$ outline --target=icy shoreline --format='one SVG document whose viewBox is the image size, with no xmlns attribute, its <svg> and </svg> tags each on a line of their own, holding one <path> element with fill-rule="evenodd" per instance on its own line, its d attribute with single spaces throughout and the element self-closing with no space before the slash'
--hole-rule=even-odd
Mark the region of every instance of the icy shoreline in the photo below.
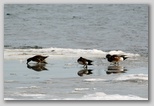
<svg viewBox="0 0 154 106">
<path fill-rule="evenodd" d="M 119 50 L 115 50 L 107 52 L 101 50 L 93 49 L 86 50 L 84 49 L 79 49 L 63 48 L 45 48 L 41 49 L 4 49 L 4 57 L 5 59 L 14 58 L 24 58 L 30 56 L 36 55 L 39 54 L 51 56 L 60 56 L 73 57 L 80 56 L 95 57 L 105 57 L 107 53 L 112 54 L 118 54 L 127 55 L 129 57 L 136 57 L 140 56 L 139 54 L 127 53 L 123 51 Z"/>
</svg>

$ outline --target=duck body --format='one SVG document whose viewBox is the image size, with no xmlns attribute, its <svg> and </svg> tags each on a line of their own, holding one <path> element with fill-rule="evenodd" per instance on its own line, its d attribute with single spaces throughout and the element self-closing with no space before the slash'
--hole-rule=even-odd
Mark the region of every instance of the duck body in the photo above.
<svg viewBox="0 0 154 106">
<path fill-rule="evenodd" d="M 93 65 L 92 62 L 94 61 L 81 57 L 76 61 L 80 64 L 83 65 L 84 65 L 85 68 L 87 68 L 87 65 Z"/>
<path fill-rule="evenodd" d="M 111 62 L 115 64 L 119 64 L 119 62 L 120 62 L 128 58 L 128 57 L 125 56 L 127 55 L 113 55 L 107 54 L 106 57 L 109 62 Z"/>
<path fill-rule="evenodd" d="M 33 61 L 39 63 L 47 63 L 45 60 L 48 56 L 37 55 L 33 57 L 27 59 L 27 64 L 31 61 Z"/>
</svg>

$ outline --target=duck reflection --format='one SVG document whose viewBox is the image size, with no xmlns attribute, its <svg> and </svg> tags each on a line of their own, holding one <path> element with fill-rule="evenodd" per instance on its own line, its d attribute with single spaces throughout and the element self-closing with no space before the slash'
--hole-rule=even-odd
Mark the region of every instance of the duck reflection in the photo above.
<svg viewBox="0 0 154 106">
<path fill-rule="evenodd" d="M 27 64 L 27 68 L 31 69 L 35 71 L 39 71 L 38 72 L 45 70 L 49 70 L 46 68 L 45 67 L 46 64 L 32 64 L 34 65 Z"/>
<path fill-rule="evenodd" d="M 114 73 L 112 74 L 121 73 L 125 73 L 127 70 L 125 67 L 113 65 L 114 66 L 111 65 L 109 66 L 108 67 L 106 73 L 107 74 L 111 74 Z"/>
<path fill-rule="evenodd" d="M 92 69 L 85 69 L 87 68 L 83 69 L 77 72 L 79 73 L 76 73 L 80 76 L 93 74 L 92 71 Z"/>
</svg>

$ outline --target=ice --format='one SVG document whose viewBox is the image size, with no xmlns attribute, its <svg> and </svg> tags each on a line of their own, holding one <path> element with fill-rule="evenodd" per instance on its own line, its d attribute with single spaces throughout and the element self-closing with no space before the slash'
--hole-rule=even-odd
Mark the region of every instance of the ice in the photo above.
<svg viewBox="0 0 154 106">
<path fill-rule="evenodd" d="M 102 81 L 106 81 L 106 79 L 94 78 L 88 78 L 90 79 L 85 79 L 82 81 L 89 82 L 93 82 Z"/>
<path fill-rule="evenodd" d="M 68 98 L 65 100 L 148 100 L 148 98 L 142 98 L 138 96 L 132 95 L 126 95 L 112 94 L 106 94 L 102 92 L 97 92 L 93 94 L 89 94 L 82 96 L 84 97 L 78 98 Z"/>
<path fill-rule="evenodd" d="M 25 58 L 36 55 L 40 54 L 43 55 L 52 56 L 56 57 L 54 56 L 68 57 L 72 57 L 70 56 L 74 57 L 75 55 L 75 57 L 79 56 L 94 57 L 100 57 L 104 58 L 108 53 L 113 54 L 123 54 L 128 56 L 129 57 L 136 57 L 140 56 L 139 54 L 127 53 L 123 51 L 114 51 L 114 50 L 109 52 L 101 51 L 103 50 L 91 49 L 79 49 L 63 48 L 44 48 L 42 49 L 4 49 L 4 57 L 5 59 L 9 59 L 14 58 L 14 59 L 19 58 Z M 23 61 L 22 59 L 21 61 Z"/>
<path fill-rule="evenodd" d="M 120 81 L 127 80 L 131 80 L 135 79 L 136 81 L 136 79 L 143 80 L 148 80 L 148 75 L 146 74 L 130 74 L 128 75 L 123 75 L 115 79 L 116 80 L 122 80 Z"/>
<path fill-rule="evenodd" d="M 116 94 L 108 95 L 102 92 L 97 92 L 93 94 L 89 94 L 82 97 L 84 98 L 81 99 L 86 100 L 147 100 L 147 98 L 142 98 L 137 96 L 131 95 L 122 95 Z"/>
<path fill-rule="evenodd" d="M 80 91 L 85 90 L 89 90 L 89 88 L 75 88 L 75 91 Z"/>
<path fill-rule="evenodd" d="M 44 94 L 19 94 L 20 96 L 29 97 L 33 97 L 34 99 L 45 100 L 43 99 L 48 100 L 148 100 L 148 98 L 144 98 L 137 96 L 129 94 L 128 95 L 112 94 L 107 94 L 103 92 L 95 92 L 97 93 L 88 94 L 81 96 L 83 97 L 77 98 L 79 97 L 73 98 L 48 98 L 48 96 Z M 4 98 L 4 100 L 15 100 L 17 99 L 11 98 Z M 86 89 L 82 88 L 84 89 L 77 89 L 77 91 L 80 90 L 88 90 L 88 88 Z"/>
</svg>

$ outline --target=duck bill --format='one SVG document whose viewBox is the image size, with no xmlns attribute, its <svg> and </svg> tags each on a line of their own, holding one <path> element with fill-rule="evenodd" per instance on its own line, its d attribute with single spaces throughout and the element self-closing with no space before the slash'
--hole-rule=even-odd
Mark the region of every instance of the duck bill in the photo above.
<svg viewBox="0 0 154 106">
<path fill-rule="evenodd" d="M 26 64 L 30 63 L 28 62 L 28 60 Z"/>
</svg>

